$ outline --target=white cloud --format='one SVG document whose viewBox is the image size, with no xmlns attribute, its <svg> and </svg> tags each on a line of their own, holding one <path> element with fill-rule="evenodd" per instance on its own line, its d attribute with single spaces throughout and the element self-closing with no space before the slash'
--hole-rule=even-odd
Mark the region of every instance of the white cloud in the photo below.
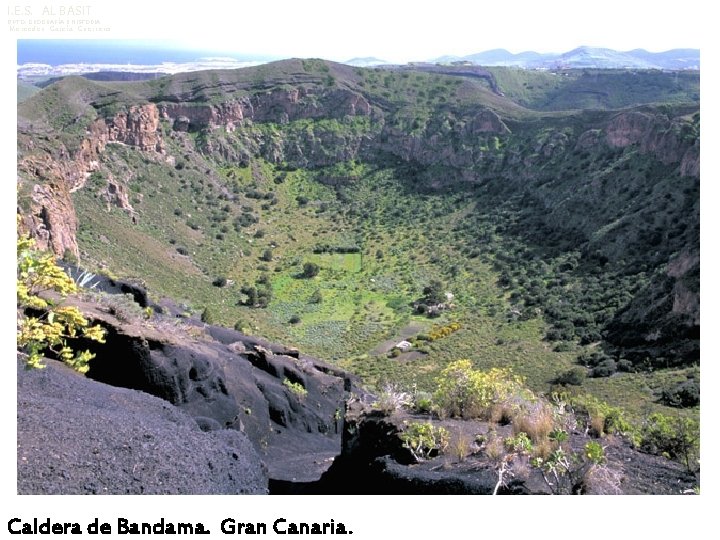
<svg viewBox="0 0 720 540">
<path fill-rule="evenodd" d="M 20 78 L 30 78 L 64 76 L 107 71 L 143 73 L 159 73 L 166 74 L 213 69 L 234 69 L 261 64 L 257 61 L 241 61 L 231 58 L 202 58 L 194 62 L 185 63 L 171 62 L 165 62 L 153 65 L 131 64 L 88 64 L 84 63 L 64 64 L 55 66 L 39 63 L 27 63 L 17 66 L 17 73 Z"/>
</svg>

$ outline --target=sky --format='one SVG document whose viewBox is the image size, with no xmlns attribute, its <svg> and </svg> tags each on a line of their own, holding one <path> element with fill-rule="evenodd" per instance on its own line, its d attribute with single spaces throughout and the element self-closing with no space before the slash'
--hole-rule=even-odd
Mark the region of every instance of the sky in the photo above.
<svg viewBox="0 0 720 540">
<path fill-rule="evenodd" d="M 166 40 L 168 46 L 280 57 L 319 57 L 340 61 L 356 57 L 374 56 L 392 62 L 429 59 L 444 55 L 465 55 L 502 47 L 516 53 L 528 50 L 543 52 L 565 52 L 581 45 L 598 46 L 622 50 L 641 48 L 656 52 L 677 48 L 700 48 L 702 32 L 697 31 L 704 22 L 699 0 L 639 2 L 628 0 L 607 0 L 601 3 L 563 0 L 531 1 L 520 0 L 497 2 L 460 0 L 422 1 L 361 0 L 357 2 L 318 0 L 303 1 L 269 0 L 262 2 L 231 2 L 206 0 L 184 6 L 134 0 L 111 3 L 86 0 L 77 19 L 98 21 L 74 32 L 73 38 L 124 38 Z M 46 11 L 50 2 L 33 0 L 22 4 L 21 14 L 31 11 L 30 21 L 56 20 L 60 9 Z M 41 23 L 16 36 L 26 38 L 65 38 L 64 32 Z"/>
<path fill-rule="evenodd" d="M 299 2 L 283 3 L 283 8 L 265 24 L 251 24 L 235 33 L 215 32 L 208 42 L 222 49 L 243 46 L 246 40 L 270 54 L 326 57 L 333 60 L 342 60 L 357 56 L 377 56 L 392 62 L 431 58 L 445 54 L 461 56 L 495 48 L 505 48 L 511 51 L 565 52 L 581 45 L 601 46 L 622 50 L 641 48 L 656 51 L 678 48 L 699 48 L 696 1 L 679 3 L 660 0 L 651 4 L 640 2 L 612 0 L 603 2 L 559 1 L 532 2 L 506 1 L 501 2 L 448 0 L 431 2 L 399 2 L 368 0 L 350 5 L 346 2 Z M 253 21 L 267 19 L 261 12 L 267 4 L 249 5 L 242 3 L 242 18 Z"/>
<path fill-rule="evenodd" d="M 697 0 L 640 2 L 629 0 L 584 1 L 456 0 L 427 1 L 357 0 L 232 1 L 206 0 L 186 4 L 132 0 L 117 1 L 77 0 L 78 13 L 60 23 L 59 9 L 71 4 L 56 0 L 14 0 L 1 11 L 8 19 L 1 35 L 4 88 L 14 88 L 16 73 L 15 40 L 69 38 L 162 40 L 171 47 L 284 57 L 319 57 L 341 61 L 356 57 L 375 56 L 394 63 L 450 55 L 461 56 L 501 47 L 512 51 L 565 52 L 583 44 L 622 50 L 641 48 L 656 52 L 677 48 L 701 48 L 703 56 L 703 125 L 708 127 L 718 114 L 706 85 L 713 75 L 706 67 L 715 63 L 709 38 L 714 36 L 709 2 Z M 534 538 L 554 538 L 570 530 L 586 539 L 603 538 L 619 530 L 628 536 L 667 538 L 685 536 L 707 512 L 717 490 L 717 466 L 712 477 L 709 461 L 703 471 L 703 497 L 683 497 L 584 500 L 563 498 L 561 507 L 537 498 L 505 500 L 470 497 L 423 497 L 409 502 L 395 498 L 327 497 L 276 499 L 214 497 L 211 504 L 201 497 L 173 498 L 82 498 L 82 505 L 65 497 L 18 498 L 15 494 L 15 440 L 9 435 L 1 443 L 4 482 L 0 484 L 0 523 L 14 512 L 25 518 L 52 516 L 59 520 L 86 520 L 98 515 L 108 520 L 123 514 L 135 520 L 169 518 L 203 519 L 203 512 L 224 513 L 257 521 L 283 516 L 293 519 L 343 519 L 355 526 L 357 539 L 385 537 L 442 538 L 460 537 L 469 531 L 475 536 L 530 534 Z M 11 253 L 14 227 L 15 127 L 12 99 L 7 104 L 9 120 L 0 125 L 2 141 L 0 215 L 4 221 L 3 253 Z M 12 286 L 0 287 L 0 305 L 6 306 L 3 323 L 8 369 L 12 369 Z M 13 422 L 15 406 L 14 377 L 2 378 L 3 421 Z M 703 247 L 703 270 L 705 277 L 720 270 L 710 246 Z M 702 182 L 702 201 L 717 200 L 715 182 Z M 703 301 L 718 298 L 717 286 L 710 280 L 703 280 Z M 703 232 L 719 225 L 703 203 Z M 703 311 L 703 326 L 713 329 L 720 324 L 709 310 Z M 714 159 L 710 152 L 703 154 L 703 178 L 712 178 L 707 172 Z M 11 264 L 0 268 L 2 283 L 12 283 Z M 707 387 L 709 364 L 703 364 L 703 389 Z M 714 336 L 703 335 L 704 352 Z M 656 519 L 662 515 L 682 516 L 682 519 Z M 713 432 L 703 430 L 704 442 Z"/>
</svg>

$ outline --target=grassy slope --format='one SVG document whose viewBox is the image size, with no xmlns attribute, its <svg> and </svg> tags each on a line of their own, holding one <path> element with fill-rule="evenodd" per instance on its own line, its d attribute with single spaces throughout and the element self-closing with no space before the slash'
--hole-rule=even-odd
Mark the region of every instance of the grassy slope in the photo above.
<svg viewBox="0 0 720 540">
<path fill-rule="evenodd" d="M 487 69 L 495 75 L 499 87 L 507 97 L 526 107 L 537 110 L 556 111 L 575 109 L 613 109 L 652 103 L 685 103 L 699 101 L 699 82 L 700 76 L 698 72 L 680 72 L 669 74 L 654 70 L 630 70 L 626 71 L 589 69 L 585 70 L 563 70 L 553 71 L 525 70 L 517 68 L 493 67 Z"/>
<path fill-rule="evenodd" d="M 131 200 L 141 219 L 136 227 L 119 209 L 107 208 L 96 195 L 104 183 L 100 176 L 74 195 L 81 226 L 78 237 L 86 260 L 125 276 L 141 277 L 156 295 L 168 295 L 188 304 L 196 313 L 209 305 L 218 321 L 297 346 L 352 369 L 373 385 L 390 379 L 428 389 L 433 377 L 446 362 L 463 357 L 471 357 L 478 366 L 511 365 L 537 390 L 547 390 L 551 379 L 573 365 L 580 348 L 558 353 L 543 338 L 548 326 L 539 316 L 517 321 L 508 316 L 514 306 L 513 290 L 498 286 L 497 256 L 505 253 L 504 232 L 488 227 L 493 242 L 471 242 L 481 249 L 468 249 L 467 240 L 457 235 L 480 211 L 504 220 L 500 205 L 479 206 L 465 193 L 422 193 L 408 185 L 408 172 L 390 165 L 348 164 L 356 178 L 341 196 L 318 181 L 324 171 L 280 171 L 259 159 L 242 169 L 208 161 L 193 151 L 194 134 L 168 142 L 168 153 L 184 160 L 183 169 L 154 161 L 129 148 L 111 144 L 106 151 L 107 171 L 119 178 L 130 177 Z M 363 92 L 386 109 L 397 124 L 432 115 L 436 107 L 490 104 L 505 117 L 519 121 L 543 116 L 490 93 L 481 83 L 422 73 L 397 73 L 298 60 L 247 70 L 190 74 L 143 83 L 87 84 L 76 80 L 50 87 L 24 114 L 47 118 L 64 98 L 73 105 L 52 122 L 54 128 L 67 127 L 69 118 L 92 114 L 85 104 L 94 99 L 101 110 L 112 103 L 112 93 L 122 89 L 124 100 L 182 98 L 216 100 L 229 91 L 243 95 L 279 81 L 347 86 Z M 584 387 L 614 402 L 626 404 L 634 414 L 657 408 L 652 391 L 673 378 L 682 379 L 683 370 L 649 374 L 621 374 L 612 378 L 587 380 Z M 411 323 L 422 329 L 455 320 L 462 324 L 461 330 L 439 341 L 422 345 L 424 355 L 409 361 L 370 353 L 383 341 L 397 339 Z M 412 315 L 409 305 L 432 278 L 440 278 L 456 296 L 457 308 L 435 321 Z M 266 310 L 237 305 L 242 284 L 265 288 L 268 282 L 274 295 Z M 314 254 L 311 249 L 317 244 L 362 246 L 360 254 Z M 528 105 L 536 105 L 558 90 L 549 86 L 541 92 L 509 95 Z M 311 279 L 296 278 L 306 260 L 320 264 L 320 275 Z M 247 196 L 252 190 L 274 194 L 273 204 Z M 211 282 L 220 275 L 232 280 L 230 287 L 216 288 Z M 260 222 L 235 227 L 244 214 L 255 216 Z M 308 301 L 317 290 L 323 298 L 319 304 Z M 270 249 L 271 261 L 260 259 Z M 546 74 L 533 74 L 542 83 Z M 301 322 L 288 324 L 295 315 Z M 498 76 L 501 87 L 508 82 Z"/>
<path fill-rule="evenodd" d="M 41 90 L 39 87 L 18 80 L 17 87 L 17 103 L 21 103 L 26 100 Z"/>
</svg>

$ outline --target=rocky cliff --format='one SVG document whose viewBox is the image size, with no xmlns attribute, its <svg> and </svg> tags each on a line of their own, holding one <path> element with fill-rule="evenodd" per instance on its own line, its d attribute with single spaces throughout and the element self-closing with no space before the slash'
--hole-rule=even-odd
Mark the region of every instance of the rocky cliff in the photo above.
<svg viewBox="0 0 720 540">
<path fill-rule="evenodd" d="M 19 193 L 24 195 L 28 210 L 22 212 L 24 225 L 37 240 L 39 247 L 50 249 L 60 256 L 71 254 L 77 259 L 80 255 L 76 237 L 78 223 L 70 194 L 84 186 L 91 174 L 101 167 L 102 155 L 108 143 L 119 143 L 134 147 L 157 159 L 161 158 L 164 152 L 162 134 L 159 128 L 159 111 L 153 103 L 134 106 L 107 119 L 97 118 L 84 127 L 84 135 L 78 135 L 67 142 L 58 134 L 50 136 L 38 136 L 37 129 L 20 121 L 18 143 L 21 156 L 18 162 Z M 124 209 L 132 215 L 134 210 L 128 201 L 125 185 L 118 183 L 109 175 L 105 195 L 108 202 Z"/>
<path fill-rule="evenodd" d="M 628 112 L 618 114 L 611 119 L 606 128 L 606 141 L 611 147 L 624 148 L 630 145 L 638 145 L 642 152 L 650 153 L 661 162 L 667 165 L 680 163 L 681 176 L 692 176 L 699 177 L 699 146 L 692 132 L 693 127 L 689 122 L 678 119 L 671 119 L 664 115 L 652 114 L 641 112 Z"/>
<path fill-rule="evenodd" d="M 97 296 L 90 302 L 75 298 L 67 301 L 80 307 L 87 318 L 107 329 L 106 343 L 77 340 L 73 345 L 96 353 L 86 379 L 49 360 L 50 370 L 19 376 L 19 491 L 31 493 L 61 492 L 66 493 L 261 493 L 267 491 L 267 478 L 283 482 L 316 482 L 339 453 L 345 404 L 350 391 L 361 394 L 350 374 L 290 349 L 219 327 L 212 327 L 193 320 L 186 323 L 156 314 L 152 322 L 144 322 L 123 296 Z M 39 458 L 39 451 L 47 452 L 49 441 L 56 441 L 61 457 L 75 455 L 64 437 L 56 437 L 70 423 L 77 448 L 95 444 L 97 450 L 78 453 L 87 456 L 86 473 L 80 474 L 65 457 L 55 465 Z M 177 483 L 171 463 L 182 463 L 199 478 L 196 486 L 191 477 Z M 107 283 L 107 278 L 95 278 L 94 290 L 130 290 Z M 125 435 L 123 459 L 118 460 L 108 455 Z M 39 428 L 40 412 L 55 408 L 50 421 Z M 94 418 L 89 436 L 75 418 Z M 116 464 L 91 480 L 92 471 L 111 461 Z M 113 411 L 105 410 L 101 403 L 114 402 Z M 151 459 L 142 457 L 149 451 L 156 452 Z M 69 398 L 73 407 L 62 405 Z M 186 448 L 178 444 L 187 439 Z"/>
</svg>

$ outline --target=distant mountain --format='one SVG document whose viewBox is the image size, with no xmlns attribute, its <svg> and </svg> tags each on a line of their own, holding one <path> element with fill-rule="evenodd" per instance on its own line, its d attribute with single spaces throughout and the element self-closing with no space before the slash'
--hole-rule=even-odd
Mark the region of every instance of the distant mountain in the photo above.
<svg viewBox="0 0 720 540">
<path fill-rule="evenodd" d="M 387 65 L 391 63 L 375 57 L 357 57 L 346 61 L 343 63 L 345 64 L 357 67 L 370 67 L 380 65 Z"/>
<path fill-rule="evenodd" d="M 524 67 L 528 64 L 534 64 L 553 57 L 556 55 L 548 54 L 543 54 L 532 51 L 528 51 L 514 54 L 504 49 L 496 49 L 480 53 L 467 56 L 463 59 L 480 65 L 493 66 L 515 66 Z"/>
<path fill-rule="evenodd" d="M 664 52 L 654 53 L 641 49 L 635 49 L 624 54 L 643 59 L 646 61 L 664 69 L 699 69 L 700 65 L 700 54 L 698 49 L 676 49 Z"/>
<path fill-rule="evenodd" d="M 700 51 L 696 49 L 676 49 L 655 54 L 642 49 L 621 52 L 610 49 L 583 46 L 561 54 L 549 53 L 543 54 L 531 51 L 514 54 L 504 49 L 495 49 L 462 57 L 444 56 L 434 60 L 441 63 L 464 62 L 486 66 L 511 66 L 535 69 L 582 68 L 622 69 L 654 69 L 675 70 L 700 68 Z"/>
</svg>

